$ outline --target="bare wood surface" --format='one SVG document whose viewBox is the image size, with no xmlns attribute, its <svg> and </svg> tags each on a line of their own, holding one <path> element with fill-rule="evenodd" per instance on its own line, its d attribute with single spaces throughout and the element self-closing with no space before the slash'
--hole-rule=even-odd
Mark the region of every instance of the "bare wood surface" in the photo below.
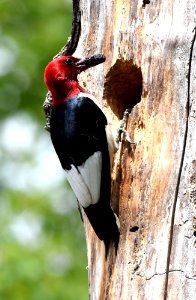
<svg viewBox="0 0 196 300">
<path fill-rule="evenodd" d="M 112 1 L 100 0 L 95 1 L 81 0 L 80 7 L 82 14 L 82 33 L 75 56 L 85 56 L 103 52 L 107 59 L 106 63 L 90 70 L 80 77 L 86 88 L 95 93 L 103 107 L 114 129 L 116 129 L 124 108 L 128 107 L 132 108 L 127 127 L 130 134 L 137 144 L 130 148 L 127 142 L 123 141 L 116 156 L 113 171 L 113 205 L 119 216 L 121 231 L 119 250 L 116 259 L 112 249 L 106 262 L 103 245 L 96 237 L 85 218 L 87 241 L 90 292 L 90 299 L 132 299 L 136 300 L 143 299 L 151 300 L 164 299 L 195 299 L 196 291 L 196 214 L 196 112 L 196 45 L 195 41 L 196 11 L 196 0 L 148 1 L 140 1 L 116 0 Z"/>
</svg>

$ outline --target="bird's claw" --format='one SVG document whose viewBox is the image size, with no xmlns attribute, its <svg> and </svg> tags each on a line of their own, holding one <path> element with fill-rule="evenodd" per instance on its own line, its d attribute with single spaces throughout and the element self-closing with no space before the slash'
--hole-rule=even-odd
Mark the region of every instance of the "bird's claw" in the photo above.
<svg viewBox="0 0 196 300">
<path fill-rule="evenodd" d="M 131 144 L 136 144 L 131 138 L 129 134 L 125 129 L 121 128 L 119 128 L 120 134 L 120 136 L 122 132 L 123 133 L 125 137 L 126 141 L 127 141 Z"/>
<path fill-rule="evenodd" d="M 119 143 L 121 140 L 121 134 L 123 133 L 125 137 L 126 140 L 131 144 L 136 144 L 131 138 L 129 134 L 125 129 L 125 128 L 127 121 L 129 115 L 131 111 L 130 109 L 126 109 L 123 115 L 123 119 L 121 120 L 120 125 L 117 131 L 116 143 Z"/>
</svg>

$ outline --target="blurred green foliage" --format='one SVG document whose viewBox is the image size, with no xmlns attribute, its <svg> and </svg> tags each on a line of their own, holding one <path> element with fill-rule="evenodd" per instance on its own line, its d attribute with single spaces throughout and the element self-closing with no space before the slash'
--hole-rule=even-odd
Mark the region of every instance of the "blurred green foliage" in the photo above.
<svg viewBox="0 0 196 300">
<path fill-rule="evenodd" d="M 50 165 L 50 157 L 43 165 L 43 160 L 55 154 L 50 143 L 48 134 L 43 129 L 45 120 L 42 107 L 46 92 L 46 88 L 43 82 L 43 73 L 46 65 L 65 43 L 70 33 L 71 27 L 71 1 L 59 0 L 36 0 L 32 1 L 18 0 L 0 0 L 0 143 L 0 162 L 1 166 L 0 177 L 0 300 L 80 300 L 87 299 L 87 263 L 83 225 L 75 205 L 69 198 L 65 188 L 64 178 L 57 180 L 48 177 L 55 172 Z M 18 119 L 24 120 L 16 130 Z M 36 174 L 37 170 L 44 175 L 39 178 Z M 57 161 L 57 173 L 62 171 Z M 22 135 L 23 129 L 27 131 L 26 137 Z M 52 154 L 46 156 L 50 149 Z M 11 131 L 11 135 L 7 134 Z"/>
<path fill-rule="evenodd" d="M 70 32 L 71 26 L 71 3 L 68 3 L 63 0 L 38 0 L 31 1 L 19 0 L 15 1 L 11 0 L 0 0 L 0 18 L 1 22 L 0 37 L 0 43 L 2 48 L 4 48 L 10 61 L 6 68 L 4 68 L 4 75 L 1 79 L 1 90 L 0 99 L 3 100 L 6 94 L 6 101 L 1 101 L 1 115 L 7 114 L 14 109 L 18 109 L 27 110 L 32 113 L 35 117 L 43 117 L 40 105 L 43 100 L 45 88 L 43 82 L 43 74 L 45 66 L 62 47 L 65 43 Z"/>
</svg>

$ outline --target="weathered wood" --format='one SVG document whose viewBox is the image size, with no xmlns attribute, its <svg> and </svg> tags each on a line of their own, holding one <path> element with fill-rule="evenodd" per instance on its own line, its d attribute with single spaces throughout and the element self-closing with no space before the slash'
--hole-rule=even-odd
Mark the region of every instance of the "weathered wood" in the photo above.
<svg viewBox="0 0 196 300">
<path fill-rule="evenodd" d="M 106 262 L 103 245 L 96 237 L 85 218 L 88 251 L 89 285 L 90 299 L 145 299 L 149 300 L 166 299 L 179 300 L 196 299 L 196 265 L 195 261 L 196 247 L 196 126 L 196 46 L 195 38 L 196 14 L 196 0 L 148 1 L 108 0 L 80 0 L 80 6 L 82 13 L 82 32 L 78 48 L 75 55 L 88 55 L 103 52 L 107 59 L 106 63 L 88 71 L 81 78 L 87 89 L 94 92 L 102 104 L 113 128 L 117 127 L 124 108 L 129 107 L 133 108 L 128 121 L 128 131 L 137 144 L 131 149 L 127 142 L 123 141 L 116 156 L 113 173 L 113 205 L 119 216 L 121 236 L 118 254 L 116 258 L 112 249 Z"/>
</svg>

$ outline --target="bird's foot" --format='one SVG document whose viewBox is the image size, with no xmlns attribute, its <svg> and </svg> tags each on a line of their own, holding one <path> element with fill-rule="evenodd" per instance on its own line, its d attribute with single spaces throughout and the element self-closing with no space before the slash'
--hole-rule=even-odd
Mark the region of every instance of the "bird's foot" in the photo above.
<svg viewBox="0 0 196 300">
<path fill-rule="evenodd" d="M 126 140 L 131 144 L 136 144 L 131 138 L 129 134 L 125 129 L 129 115 L 131 111 L 131 109 L 126 109 L 124 112 L 123 117 L 120 123 L 120 125 L 117 131 L 116 142 L 118 145 L 121 140 L 121 135 L 124 134 Z"/>
</svg>

